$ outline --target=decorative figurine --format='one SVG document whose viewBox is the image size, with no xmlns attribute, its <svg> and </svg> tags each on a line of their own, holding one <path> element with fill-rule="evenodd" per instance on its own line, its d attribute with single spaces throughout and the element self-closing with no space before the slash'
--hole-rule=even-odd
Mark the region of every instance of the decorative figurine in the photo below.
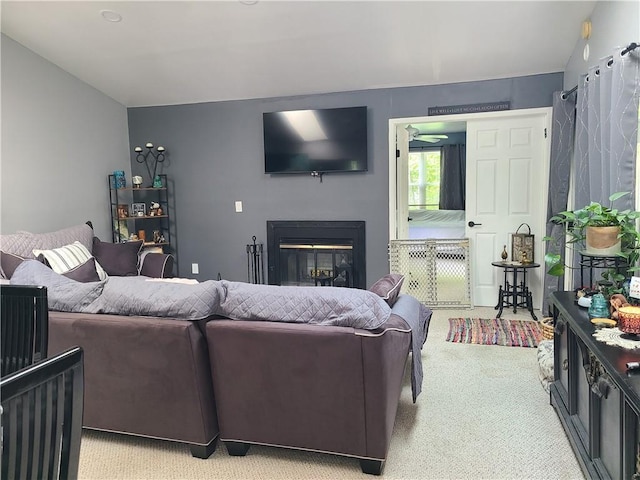
<svg viewBox="0 0 640 480">
<path fill-rule="evenodd" d="M 504 245 L 502 253 L 501 252 L 501 257 L 503 261 L 506 261 L 508 257 L 508 253 L 506 249 L 506 245 Z"/>
<path fill-rule="evenodd" d="M 132 179 L 132 183 L 134 188 L 140 188 L 142 183 L 143 183 L 143 177 L 141 176 L 133 176 Z"/>
<path fill-rule="evenodd" d="M 163 186 L 161 177 L 158 175 L 154 177 L 153 182 L 153 188 L 162 188 Z"/>
</svg>

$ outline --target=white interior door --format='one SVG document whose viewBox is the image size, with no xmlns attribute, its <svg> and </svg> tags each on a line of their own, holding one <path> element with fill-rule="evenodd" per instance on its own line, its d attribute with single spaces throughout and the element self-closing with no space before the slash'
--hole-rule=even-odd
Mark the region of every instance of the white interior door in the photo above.
<svg viewBox="0 0 640 480">
<path fill-rule="evenodd" d="M 408 219 L 409 215 L 408 200 L 408 192 L 409 186 L 408 173 L 409 141 L 409 135 L 404 125 L 396 125 L 396 132 L 397 165 L 396 174 L 397 175 L 396 182 L 397 187 L 396 196 L 397 212 L 396 233 L 396 239 L 409 239 L 409 234 Z"/>
<path fill-rule="evenodd" d="M 471 255 L 473 304 L 483 306 L 496 305 L 499 286 L 503 281 L 503 270 L 491 265 L 491 261 L 499 261 L 504 244 L 511 256 L 511 236 L 522 223 L 527 223 L 535 236 L 534 261 L 541 264 L 541 268 L 529 269 L 527 275 L 528 285 L 532 292 L 535 307 L 540 308 L 544 267 L 542 238 L 544 234 L 544 215 L 546 208 L 546 191 L 548 164 L 547 112 L 497 118 L 474 119 L 467 122 L 466 234 L 470 241 Z M 469 222 L 475 222 L 475 226 L 471 227 Z"/>
</svg>

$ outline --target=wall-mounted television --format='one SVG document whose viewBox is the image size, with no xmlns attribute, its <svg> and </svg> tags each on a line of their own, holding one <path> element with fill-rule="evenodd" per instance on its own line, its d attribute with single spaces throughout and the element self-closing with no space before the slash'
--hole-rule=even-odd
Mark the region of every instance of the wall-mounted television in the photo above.
<svg viewBox="0 0 640 480">
<path fill-rule="evenodd" d="M 263 119 L 265 174 L 289 173 L 361 172 L 367 170 L 367 107 L 354 107 L 323 109 L 285 111 L 263 113 Z"/>
</svg>

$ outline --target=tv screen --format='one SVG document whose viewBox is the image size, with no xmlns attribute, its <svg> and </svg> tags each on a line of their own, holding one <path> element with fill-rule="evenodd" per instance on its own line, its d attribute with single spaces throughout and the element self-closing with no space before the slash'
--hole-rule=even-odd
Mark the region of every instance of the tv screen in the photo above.
<svg viewBox="0 0 640 480">
<path fill-rule="evenodd" d="M 263 114 L 265 167 L 265 173 L 358 172 L 367 170 L 367 108 L 363 106 L 342 108 L 271 112 Z"/>
</svg>

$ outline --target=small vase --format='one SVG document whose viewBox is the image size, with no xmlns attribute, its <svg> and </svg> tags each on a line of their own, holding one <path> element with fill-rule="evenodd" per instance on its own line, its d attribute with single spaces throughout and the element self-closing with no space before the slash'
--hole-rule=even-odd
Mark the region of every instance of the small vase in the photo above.
<svg viewBox="0 0 640 480">
<path fill-rule="evenodd" d="M 598 294 L 593 295 L 591 301 L 588 311 L 589 318 L 609 318 L 610 312 L 609 308 L 609 304 L 605 297 L 600 293 L 596 293 Z"/>
<path fill-rule="evenodd" d="M 502 253 L 501 252 L 501 257 L 503 261 L 506 261 L 508 257 L 508 253 L 506 249 L 506 245 L 504 245 Z"/>
</svg>

